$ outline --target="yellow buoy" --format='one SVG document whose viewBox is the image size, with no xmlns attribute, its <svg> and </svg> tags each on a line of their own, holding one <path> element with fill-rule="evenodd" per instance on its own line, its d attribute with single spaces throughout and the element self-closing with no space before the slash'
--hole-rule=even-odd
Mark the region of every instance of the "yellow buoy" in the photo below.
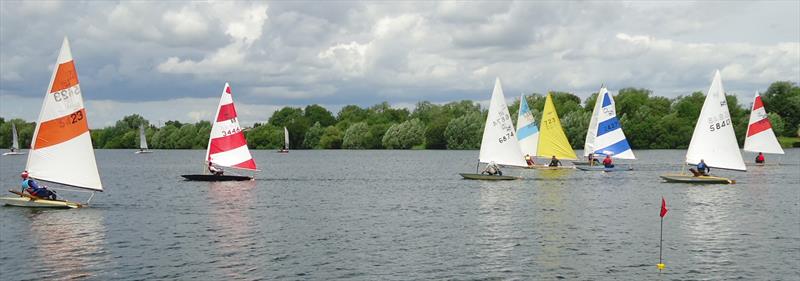
<svg viewBox="0 0 800 281">
<path fill-rule="evenodd" d="M 664 269 L 665 268 L 665 264 L 661 263 L 657 264 L 657 266 L 660 271 Z"/>
</svg>

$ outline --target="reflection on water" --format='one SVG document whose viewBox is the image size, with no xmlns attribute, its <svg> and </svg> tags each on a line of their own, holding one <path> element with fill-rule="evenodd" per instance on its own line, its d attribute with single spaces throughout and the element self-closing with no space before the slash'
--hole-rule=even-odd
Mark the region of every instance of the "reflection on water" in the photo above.
<svg viewBox="0 0 800 281">
<path fill-rule="evenodd" d="M 482 261 L 480 265 L 483 272 L 490 272 L 504 269 L 502 267 L 507 264 L 515 244 L 513 237 L 513 227 L 514 223 L 511 212 L 513 205 L 513 193 L 508 183 L 504 182 L 482 181 L 479 196 L 478 222 L 483 229 L 483 231 L 478 232 Z"/>
<path fill-rule="evenodd" d="M 105 231 L 102 212 L 89 209 L 82 209 L 78 210 L 33 210 L 26 216 L 30 225 L 30 238 L 36 247 L 32 249 L 36 251 L 38 258 L 34 261 L 25 261 L 26 266 L 34 266 L 46 274 L 47 278 L 60 279 L 73 279 L 94 276 L 92 269 L 101 266 L 108 266 L 109 257 L 105 247 Z"/>
<path fill-rule="evenodd" d="M 219 253 L 213 256 L 220 257 L 215 266 L 226 279 L 242 279 L 252 275 L 252 271 L 258 269 L 252 258 L 258 255 L 253 251 L 255 246 L 260 243 L 259 238 L 253 231 L 254 219 L 252 213 L 256 211 L 254 190 L 256 186 L 256 181 L 245 181 L 241 182 L 217 182 L 211 183 L 207 198 L 211 207 L 210 218 L 214 234 L 218 237 L 213 239 L 213 246 Z"/>
<path fill-rule="evenodd" d="M 543 187 L 534 199 L 538 212 L 536 224 L 538 228 L 548 230 L 539 232 L 543 234 L 538 244 L 540 248 L 537 252 L 536 260 L 537 264 L 544 266 L 544 270 L 553 272 L 558 270 L 562 264 L 561 258 L 563 254 L 564 245 L 563 236 L 566 229 L 564 218 L 563 191 L 560 187 Z M 550 172 L 558 172 L 563 173 L 563 170 L 551 170 Z"/>
<path fill-rule="evenodd" d="M 730 215 L 732 210 L 739 200 L 739 189 L 726 186 L 724 187 L 718 186 L 714 187 L 696 187 L 687 189 L 686 193 L 687 201 L 686 209 L 683 215 L 683 220 L 679 221 L 686 230 L 688 239 L 685 250 L 689 253 L 690 258 L 700 271 L 709 272 L 723 266 L 732 266 L 733 262 L 731 255 L 732 247 L 736 247 L 737 238 L 734 231 L 741 231 L 741 225 Z"/>
</svg>

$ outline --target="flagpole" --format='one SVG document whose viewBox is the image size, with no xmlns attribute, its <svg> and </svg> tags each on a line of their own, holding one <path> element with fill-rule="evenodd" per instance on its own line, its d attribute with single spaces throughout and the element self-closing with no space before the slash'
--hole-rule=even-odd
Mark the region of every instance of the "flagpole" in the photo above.
<svg viewBox="0 0 800 281">
<path fill-rule="evenodd" d="M 660 273 L 664 268 L 664 265 L 662 261 L 663 243 L 663 217 L 661 217 L 661 223 L 660 236 L 659 255 L 659 262 L 657 265 Z"/>
</svg>

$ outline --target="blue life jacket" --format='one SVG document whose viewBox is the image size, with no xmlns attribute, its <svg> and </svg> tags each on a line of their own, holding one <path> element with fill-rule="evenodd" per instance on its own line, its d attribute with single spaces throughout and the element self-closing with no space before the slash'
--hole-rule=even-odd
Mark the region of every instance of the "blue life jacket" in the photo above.
<svg viewBox="0 0 800 281">
<path fill-rule="evenodd" d="M 700 162 L 702 163 L 698 163 L 697 168 L 698 170 L 703 171 L 709 168 L 707 166 L 704 162 Z"/>
</svg>

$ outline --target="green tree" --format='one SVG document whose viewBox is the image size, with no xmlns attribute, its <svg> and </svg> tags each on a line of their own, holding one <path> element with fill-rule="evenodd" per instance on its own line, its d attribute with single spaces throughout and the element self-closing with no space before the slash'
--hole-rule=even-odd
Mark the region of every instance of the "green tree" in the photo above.
<svg viewBox="0 0 800 281">
<path fill-rule="evenodd" d="M 337 126 L 330 126 L 325 129 L 323 134 L 320 139 L 319 145 L 325 149 L 338 149 L 342 147 L 342 139 L 343 139 L 341 131 Z"/>
<path fill-rule="evenodd" d="M 384 147 L 390 149 L 408 149 L 422 144 L 425 140 L 424 135 L 425 131 L 425 127 L 419 119 L 412 119 L 399 124 L 392 125 L 383 137 L 382 142 Z"/>
<path fill-rule="evenodd" d="M 309 120 L 310 123 L 320 123 L 321 126 L 326 127 L 335 124 L 336 120 L 332 113 L 323 107 L 314 103 L 313 105 L 306 106 L 304 113 L 305 117 Z"/>
<path fill-rule="evenodd" d="M 786 136 L 792 136 L 800 125 L 800 88 L 795 83 L 788 81 L 779 81 L 771 84 L 761 97 L 767 112 L 774 112 L 782 117 L 786 124 L 783 131 L 777 133 Z"/>
<path fill-rule="evenodd" d="M 587 112 L 580 109 L 567 113 L 564 117 L 560 118 L 561 124 L 570 143 L 573 148 L 582 148 L 585 142 L 586 134 L 591 116 L 591 112 Z"/>
<path fill-rule="evenodd" d="M 312 127 L 310 127 L 306 133 L 303 146 L 308 148 L 317 149 L 321 149 L 320 141 L 325 131 L 325 129 L 320 122 L 316 122 Z"/>
<path fill-rule="evenodd" d="M 369 131 L 369 127 L 366 122 L 359 122 L 350 126 L 346 131 L 344 135 L 342 144 L 342 148 L 349 149 L 364 149 L 368 148 L 368 143 L 371 136 Z"/>
<path fill-rule="evenodd" d="M 447 145 L 448 149 L 476 149 L 480 147 L 481 143 L 484 120 L 482 114 L 476 113 L 474 112 L 451 120 L 446 129 L 444 134 L 447 141 Z"/>
</svg>

